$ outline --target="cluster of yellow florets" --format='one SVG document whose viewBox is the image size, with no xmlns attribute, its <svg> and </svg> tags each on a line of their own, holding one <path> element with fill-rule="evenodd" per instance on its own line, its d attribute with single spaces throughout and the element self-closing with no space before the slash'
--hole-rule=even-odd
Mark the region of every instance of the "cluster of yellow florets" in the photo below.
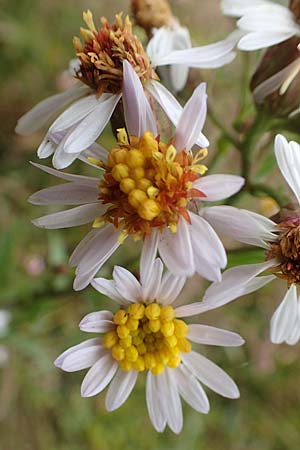
<svg viewBox="0 0 300 450">
<path fill-rule="evenodd" d="M 84 45 L 78 37 L 74 37 L 73 42 L 76 51 L 76 55 L 79 59 L 81 63 L 77 75 L 78 79 L 99 93 L 106 92 L 117 92 L 121 88 L 123 76 L 123 61 L 126 60 L 132 65 L 142 82 L 151 78 L 158 79 L 156 74 L 139 39 L 132 32 L 132 26 L 128 15 L 123 21 L 122 14 L 116 14 L 116 19 L 114 24 L 110 24 L 105 17 L 101 18 L 101 27 L 97 28 L 94 23 L 92 14 L 89 10 L 83 13 L 83 18 L 88 28 L 81 28 L 80 33 L 84 40 Z"/>
<path fill-rule="evenodd" d="M 101 193 L 99 198 L 105 204 L 111 204 L 104 218 L 96 219 L 94 226 L 101 225 L 105 222 L 109 221 L 117 227 L 123 226 L 127 234 L 149 233 L 152 227 L 161 227 L 167 225 L 174 233 L 181 215 L 189 221 L 187 206 L 190 197 L 206 197 L 203 193 L 193 188 L 193 182 L 206 170 L 205 166 L 195 163 L 195 158 L 187 154 L 184 150 L 178 153 L 172 143 L 166 144 L 155 138 L 152 132 L 147 132 L 141 137 L 130 136 L 130 142 L 124 130 L 119 130 L 119 146 L 111 150 L 108 157 L 108 163 L 104 166 L 105 170 L 104 179 L 100 184 Z"/>
<path fill-rule="evenodd" d="M 112 357 L 118 362 L 120 367 L 126 371 L 133 369 L 138 371 L 151 370 L 152 373 L 157 375 L 163 372 L 166 366 L 173 368 L 177 368 L 181 361 L 180 352 L 191 352 L 191 344 L 186 338 L 188 327 L 185 322 L 174 317 L 174 309 L 170 306 L 161 306 L 155 302 L 148 305 L 140 304 L 132 304 L 126 309 L 121 309 L 116 312 L 113 319 L 116 329 L 105 333 L 103 340 L 103 346 L 110 349 L 112 353 Z"/>
</svg>

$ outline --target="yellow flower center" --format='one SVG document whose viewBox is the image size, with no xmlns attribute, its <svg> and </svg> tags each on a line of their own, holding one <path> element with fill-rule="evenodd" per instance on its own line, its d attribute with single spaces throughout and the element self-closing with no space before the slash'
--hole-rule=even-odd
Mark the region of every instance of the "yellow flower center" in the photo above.
<svg viewBox="0 0 300 450">
<path fill-rule="evenodd" d="M 153 374 L 157 375 L 163 372 L 166 366 L 173 368 L 177 368 L 181 361 L 181 352 L 186 353 L 191 351 L 191 344 L 186 338 L 188 327 L 185 322 L 174 317 L 174 309 L 170 306 L 161 306 L 157 303 L 153 303 L 146 305 L 138 303 L 130 305 L 127 309 L 121 309 L 116 312 L 113 319 L 115 325 L 115 329 L 106 333 L 103 338 L 103 346 L 111 350 L 112 357 L 116 360 L 121 368 L 126 371 L 133 370 L 141 371 L 150 370 Z"/>
<path fill-rule="evenodd" d="M 193 187 L 193 182 L 208 169 L 203 165 L 197 163 L 207 155 L 207 149 L 202 149 L 194 158 L 184 150 L 178 153 L 172 143 L 166 144 L 154 137 L 153 133 L 147 132 L 140 138 L 133 136 L 128 139 L 124 129 L 120 129 L 118 136 L 118 146 L 109 152 L 107 165 L 100 161 L 91 160 L 105 169 L 104 179 L 99 183 L 100 191 L 99 199 L 104 204 L 111 204 L 105 214 L 94 222 L 94 227 L 98 227 L 108 222 L 112 223 L 116 228 L 123 227 L 126 234 L 132 234 L 138 239 L 151 232 L 152 227 L 162 228 L 168 226 L 172 232 L 176 232 L 177 224 L 181 216 L 190 223 L 190 218 L 187 208 L 189 200 L 196 197 L 202 198 L 206 195 Z"/>
<path fill-rule="evenodd" d="M 78 79 L 96 91 L 100 94 L 104 92 L 115 93 L 121 89 L 123 75 L 122 60 L 127 60 L 135 70 L 142 82 L 151 78 L 158 79 L 158 78 L 139 39 L 132 32 L 132 26 L 128 16 L 122 21 L 122 13 L 116 15 L 116 19 L 115 24 L 111 25 L 103 16 L 101 20 L 102 27 L 97 29 L 94 23 L 92 14 L 89 10 L 83 13 L 83 18 L 88 28 L 80 28 L 80 33 L 84 40 L 84 45 L 78 37 L 73 37 L 73 43 L 77 56 L 80 61 L 80 67 L 76 75 Z"/>
</svg>

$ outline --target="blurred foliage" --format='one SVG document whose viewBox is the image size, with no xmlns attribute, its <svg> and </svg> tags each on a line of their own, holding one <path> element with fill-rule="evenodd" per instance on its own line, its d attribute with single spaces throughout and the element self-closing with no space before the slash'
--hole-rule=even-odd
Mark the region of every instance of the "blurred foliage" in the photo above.
<svg viewBox="0 0 300 450">
<path fill-rule="evenodd" d="M 88 337 L 79 331 L 77 325 L 84 314 L 109 305 L 108 300 L 89 288 L 79 293 L 72 291 L 72 271 L 68 267 L 68 255 L 89 228 L 48 232 L 33 227 L 29 220 L 43 212 L 27 204 L 27 198 L 33 192 L 55 182 L 50 177 L 30 166 L 28 160 L 36 160 L 35 151 L 43 134 L 25 138 L 14 135 L 13 131 L 17 118 L 42 98 L 63 89 L 65 81 L 63 73 L 73 55 L 71 40 L 81 24 L 81 11 L 90 7 L 98 16 L 106 14 L 110 17 L 121 9 L 128 11 L 128 1 L 58 0 L 3 0 L 0 22 L 1 59 L 0 64 L 1 95 L 0 170 L 1 213 L 0 218 L 0 309 L 10 310 L 12 318 L 8 334 L 0 341 L 9 349 L 9 362 L 0 371 L 0 450 L 124 450 L 171 449 L 290 450 L 298 448 L 300 439 L 299 416 L 300 392 L 297 388 L 300 371 L 299 347 L 271 346 L 268 337 L 268 321 L 280 297 L 280 285 L 271 286 L 198 319 L 241 333 L 248 343 L 241 349 L 200 348 L 203 352 L 230 373 L 240 386 L 241 399 L 237 401 L 223 399 L 210 392 L 211 414 L 203 416 L 185 407 L 185 423 L 182 435 L 176 436 L 168 431 L 161 435 L 152 429 L 145 406 L 144 381 L 142 376 L 130 399 L 118 411 L 109 414 L 105 411 L 103 394 L 89 399 L 80 398 L 80 385 L 83 373 L 65 374 L 54 367 L 53 360 L 66 348 Z M 245 126 L 243 121 L 247 111 L 251 110 L 251 103 L 244 82 L 240 105 L 236 100 L 241 68 L 245 62 L 238 60 L 233 67 L 205 75 L 210 80 L 210 91 L 216 111 L 227 127 L 236 112 L 241 110 L 235 129 Z M 218 10 L 218 1 L 203 2 L 200 9 L 198 0 L 173 0 L 174 10 L 191 29 L 197 42 L 207 42 L 225 35 L 230 28 L 230 22 L 222 19 Z M 207 130 L 213 143 L 210 157 L 215 170 L 237 171 L 237 158 L 226 136 L 208 124 Z M 129 242 L 110 260 L 101 273 L 109 277 L 114 263 L 123 264 L 134 272 L 138 270 L 137 258 Z M 229 265 L 262 261 L 263 252 L 253 249 L 237 249 L 229 253 Z M 274 158 L 264 151 L 258 159 L 257 178 L 266 178 L 274 169 Z M 200 279 L 188 283 L 183 295 L 185 301 L 200 300 L 204 287 Z M 251 198 L 243 198 L 251 209 L 253 205 Z M 110 140 L 108 132 L 102 141 L 108 145 Z"/>
</svg>

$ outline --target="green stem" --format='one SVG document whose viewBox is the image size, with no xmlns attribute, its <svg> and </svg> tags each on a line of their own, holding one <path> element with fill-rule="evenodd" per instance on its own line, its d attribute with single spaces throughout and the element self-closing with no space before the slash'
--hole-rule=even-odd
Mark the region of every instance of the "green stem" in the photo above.
<svg viewBox="0 0 300 450">
<path fill-rule="evenodd" d="M 214 112 L 212 107 L 208 103 L 208 110 L 207 114 L 213 124 L 220 130 L 224 137 L 225 137 L 231 142 L 233 146 L 239 149 L 240 145 L 240 144 L 236 138 L 231 134 L 231 132 L 226 129 L 221 122 Z"/>
</svg>

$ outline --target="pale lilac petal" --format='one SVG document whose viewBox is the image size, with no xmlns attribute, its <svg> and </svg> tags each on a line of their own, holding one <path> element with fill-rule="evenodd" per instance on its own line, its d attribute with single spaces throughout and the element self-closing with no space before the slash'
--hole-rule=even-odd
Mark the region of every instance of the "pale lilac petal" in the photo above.
<svg viewBox="0 0 300 450">
<path fill-rule="evenodd" d="M 68 210 L 43 216 L 39 218 L 31 221 L 33 224 L 40 228 L 55 229 L 73 227 L 81 225 L 88 223 L 92 221 L 97 217 L 102 214 L 103 210 L 101 204 L 97 203 L 82 205 Z"/>
<path fill-rule="evenodd" d="M 190 233 L 192 227 L 184 219 L 180 219 L 177 226 L 177 232 L 173 233 L 168 229 L 164 229 L 160 236 L 159 245 L 158 245 L 160 256 L 167 267 L 174 275 L 183 276 L 189 276 L 193 275 L 195 271 L 192 245 Z"/>
<path fill-rule="evenodd" d="M 143 243 L 141 256 L 140 263 L 140 279 L 142 285 L 146 285 L 151 275 L 151 269 L 155 260 L 157 252 L 159 236 L 159 232 L 155 229 L 150 235 L 145 237 Z"/>
<path fill-rule="evenodd" d="M 80 350 L 86 348 L 98 346 L 100 349 L 101 347 L 102 342 L 101 338 L 93 338 L 82 342 L 81 343 L 74 346 L 73 346 L 62 353 L 54 362 L 55 366 L 61 368 L 66 357 L 70 356 L 71 354 L 75 353 Z"/>
<path fill-rule="evenodd" d="M 291 189 L 295 195 L 300 204 L 300 146 L 296 142 L 292 142 L 288 143 L 284 136 L 278 134 L 275 139 L 275 154 L 277 161 L 278 166 L 283 176 Z"/>
<path fill-rule="evenodd" d="M 184 365 L 180 365 L 176 370 L 175 374 L 178 388 L 180 394 L 183 398 L 192 408 L 198 412 L 206 414 L 209 412 L 209 402 L 206 394 L 200 383 L 197 380 L 186 368 Z"/>
<path fill-rule="evenodd" d="M 81 393 L 82 397 L 88 397 L 93 396 L 101 392 L 109 383 L 113 377 L 116 372 L 118 367 L 118 363 L 114 360 L 112 358 L 110 354 L 106 354 L 98 360 L 91 368 L 87 373 L 82 383 L 81 388 Z"/>
<path fill-rule="evenodd" d="M 185 106 L 176 129 L 174 144 L 178 151 L 185 149 L 190 150 L 197 140 L 205 122 L 207 110 L 207 105 L 206 84 L 202 82 L 195 90 L 193 94 Z"/>
<path fill-rule="evenodd" d="M 157 386 L 158 382 L 158 376 L 154 375 L 149 371 L 147 375 L 146 386 L 146 399 L 149 416 L 152 423 L 156 431 L 160 432 L 164 431 L 167 422 L 166 418 L 164 414 L 164 409 L 162 403 L 161 405 L 162 400 Z"/>
<path fill-rule="evenodd" d="M 270 337 L 272 342 L 276 344 L 280 344 L 288 340 L 293 330 L 294 325 L 297 319 L 298 312 L 297 289 L 296 285 L 292 284 L 285 294 L 284 298 L 274 313 L 271 320 Z"/>
<path fill-rule="evenodd" d="M 78 124 L 74 130 L 68 137 L 64 145 L 64 150 L 68 153 L 77 153 L 85 150 L 95 142 L 109 121 L 115 108 L 121 97 L 121 94 L 107 95 L 107 97 L 100 103 Z"/>
<path fill-rule="evenodd" d="M 265 248 L 269 248 L 269 241 L 273 241 L 277 239 L 277 235 L 273 233 L 277 228 L 276 224 L 271 220 L 251 211 L 244 210 L 229 206 L 225 206 L 215 206 L 207 208 L 203 208 L 201 211 L 202 216 L 209 222 L 218 234 L 230 237 L 241 242 Z"/>
<path fill-rule="evenodd" d="M 221 329 L 210 326 L 199 324 L 192 324 L 188 326 L 188 339 L 196 343 L 208 345 L 225 346 L 239 346 L 243 345 L 245 341 L 241 336 L 236 333 Z"/>
<path fill-rule="evenodd" d="M 63 370 L 67 372 L 72 372 L 82 370 L 91 367 L 101 358 L 107 353 L 107 349 L 106 349 L 99 345 L 95 345 L 86 348 L 82 348 L 72 353 L 65 357 L 60 367 Z"/>
<path fill-rule="evenodd" d="M 156 295 L 159 301 L 162 305 L 166 305 L 171 304 L 176 300 L 183 288 L 187 277 L 182 277 L 173 275 L 169 270 L 163 276 L 160 288 L 160 292 Z"/>
<path fill-rule="evenodd" d="M 44 100 L 39 103 L 32 109 L 24 115 L 19 119 L 15 130 L 18 134 L 25 135 L 29 135 L 37 131 L 45 125 L 52 117 L 55 114 L 62 108 L 66 105 L 87 93 L 88 89 L 80 87 L 78 83 L 71 88 L 63 93 L 52 96 Z"/>
<path fill-rule="evenodd" d="M 119 369 L 109 386 L 105 401 L 106 410 L 110 412 L 115 410 L 121 406 L 126 401 L 133 389 L 136 383 L 138 372 L 132 370 L 128 372 L 124 372 L 123 370 Z"/>
<path fill-rule="evenodd" d="M 63 184 L 54 186 L 41 190 L 30 196 L 28 200 L 31 204 L 38 205 L 51 205 L 49 204 L 58 205 L 60 204 L 65 205 L 75 205 L 89 203 L 93 203 L 97 202 L 99 192 L 96 185 L 94 186 L 86 185 L 72 182 L 72 183 Z"/>
<path fill-rule="evenodd" d="M 127 305 L 131 303 L 124 299 L 122 295 L 117 291 L 114 280 L 108 280 L 104 278 L 94 278 L 91 283 L 92 286 L 99 292 L 104 295 L 113 300 L 120 305 Z"/>
<path fill-rule="evenodd" d="M 106 333 L 114 328 L 113 317 L 113 313 L 110 311 L 96 311 L 98 312 L 93 312 L 86 315 L 81 321 L 79 325 L 80 330 L 85 332 L 102 333 Z"/>
<path fill-rule="evenodd" d="M 56 149 L 54 154 L 52 160 L 53 167 L 59 170 L 63 169 L 69 166 L 76 160 L 79 155 L 80 157 L 80 153 L 76 153 L 70 154 L 66 153 L 64 149 L 64 144 L 66 141 L 69 135 L 67 134 L 64 139 L 60 143 Z"/>
<path fill-rule="evenodd" d="M 212 362 L 203 356 L 198 353 L 193 351 L 181 355 L 183 362 L 186 366 L 197 379 L 204 384 L 217 393 L 225 397 L 230 398 L 238 398 L 240 395 L 238 388 L 235 383 L 222 369 Z"/>
<path fill-rule="evenodd" d="M 162 108 L 172 123 L 176 127 L 180 119 L 183 109 L 182 107 L 175 97 L 160 83 L 154 80 L 152 80 L 145 86 L 148 91 Z M 199 147 L 205 148 L 209 146 L 209 142 L 207 138 L 203 134 L 200 130 L 196 143 Z"/>
<path fill-rule="evenodd" d="M 96 238 L 99 233 L 100 229 L 92 229 L 80 242 L 75 249 L 71 255 L 69 261 L 70 266 L 73 267 L 77 266 L 83 257 L 85 253 L 86 248 L 89 244 L 91 240 L 92 241 Z"/>
<path fill-rule="evenodd" d="M 105 148 L 100 145 L 96 143 L 92 144 L 87 150 L 83 151 L 80 156 L 79 159 L 87 164 L 94 166 L 96 166 L 88 160 L 90 159 L 88 158 L 93 158 L 97 160 L 99 160 L 105 163 L 107 163 L 108 152 Z M 98 165 L 96 167 L 99 169 Z"/>
<path fill-rule="evenodd" d="M 50 137 L 53 133 L 55 134 L 69 129 L 75 125 L 83 119 L 90 113 L 103 101 L 102 96 L 98 97 L 96 94 L 92 94 L 81 99 L 74 103 L 66 110 L 54 121 L 49 130 Z"/>
<path fill-rule="evenodd" d="M 156 137 L 157 134 L 157 129 L 154 115 L 151 110 L 150 105 L 147 99 L 142 85 L 138 76 L 133 68 L 128 61 L 124 60 L 123 63 L 123 101 L 125 120 L 129 135 L 142 136 L 145 131 L 152 131 Z"/>
<path fill-rule="evenodd" d="M 154 263 L 151 269 L 151 273 L 147 283 L 141 286 L 141 296 L 142 300 L 147 301 L 153 301 L 157 299 L 159 291 L 160 291 L 161 281 L 162 276 L 164 267 L 162 261 L 158 258 L 157 258 Z"/>
<path fill-rule="evenodd" d="M 131 272 L 120 266 L 115 266 L 113 272 L 113 277 L 117 291 L 126 299 L 131 302 L 136 302 L 141 300 L 141 285 Z"/>
<path fill-rule="evenodd" d="M 199 189 L 201 191 L 205 194 L 205 198 L 202 199 L 205 201 L 216 201 L 223 200 L 231 196 L 236 193 L 241 189 L 245 182 L 244 178 L 239 176 L 229 175 L 217 174 L 215 175 L 211 175 L 200 177 L 197 181 L 193 183 L 193 188 Z"/>
<path fill-rule="evenodd" d="M 87 185 L 94 187 L 99 183 L 99 179 L 94 177 L 83 176 L 79 175 L 75 175 L 56 170 L 51 167 L 45 166 L 37 163 L 31 162 L 30 162 L 33 166 L 49 174 L 65 180 L 68 181 L 72 181 Z"/>
</svg>

